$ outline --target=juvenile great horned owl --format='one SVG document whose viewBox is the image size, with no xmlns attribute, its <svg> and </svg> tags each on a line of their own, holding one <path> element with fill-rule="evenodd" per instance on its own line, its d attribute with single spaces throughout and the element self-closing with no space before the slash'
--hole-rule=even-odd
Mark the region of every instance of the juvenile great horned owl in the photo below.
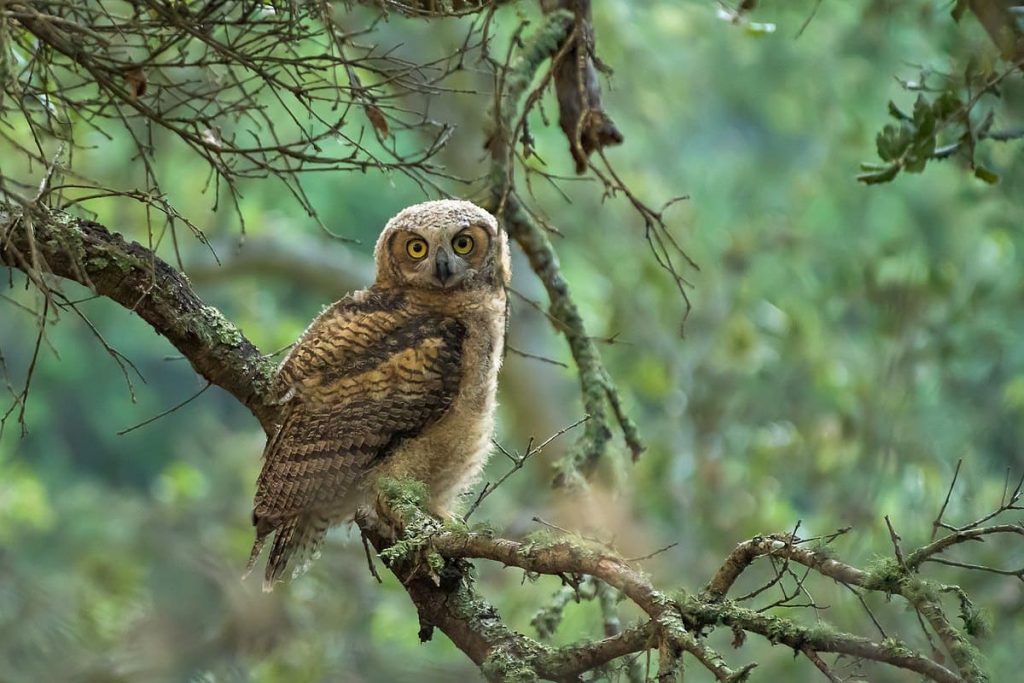
<svg viewBox="0 0 1024 683">
<path fill-rule="evenodd" d="M 411 477 L 426 483 L 430 493 L 428 507 L 437 516 L 447 516 L 456 497 L 478 479 L 489 453 L 494 420 L 497 377 L 502 358 L 510 264 L 507 238 L 491 214 L 468 202 L 447 200 L 422 203 L 405 209 L 387 223 L 375 247 L 376 277 L 374 285 L 337 301 L 315 319 L 280 366 L 272 390 L 282 406 L 280 426 L 267 444 L 251 517 L 257 534 L 248 565 L 251 570 L 268 535 L 274 534 L 263 587 L 269 591 L 291 561 L 307 558 L 317 547 L 330 526 L 347 520 L 372 493 L 380 477 Z"/>
</svg>

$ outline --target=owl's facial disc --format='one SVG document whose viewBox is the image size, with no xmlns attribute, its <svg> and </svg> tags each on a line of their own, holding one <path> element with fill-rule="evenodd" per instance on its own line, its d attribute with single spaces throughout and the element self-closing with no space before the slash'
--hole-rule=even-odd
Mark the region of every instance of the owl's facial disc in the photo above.
<svg viewBox="0 0 1024 683">
<path fill-rule="evenodd" d="M 445 293 L 463 289 L 491 289 L 508 285 L 509 259 L 506 236 L 498 227 L 493 216 L 470 202 L 455 200 L 438 200 L 419 204 L 406 208 L 389 221 L 377 242 L 374 255 L 377 268 L 376 284 L 385 287 L 411 287 Z"/>
</svg>

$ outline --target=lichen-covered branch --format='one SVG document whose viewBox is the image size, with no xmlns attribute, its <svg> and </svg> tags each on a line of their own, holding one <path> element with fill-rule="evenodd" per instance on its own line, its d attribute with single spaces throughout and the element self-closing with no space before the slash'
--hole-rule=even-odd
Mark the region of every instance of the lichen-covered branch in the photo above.
<svg viewBox="0 0 1024 683">
<path fill-rule="evenodd" d="M 487 145 L 492 157 L 490 208 L 502 219 L 504 227 L 525 253 L 533 270 L 544 285 L 550 301 L 549 313 L 559 324 L 559 329 L 565 336 L 577 368 L 584 408 L 590 417 L 572 455 L 565 461 L 557 479 L 558 483 L 567 483 L 580 474 L 587 477 L 597 465 L 612 435 L 612 417 L 617 420 L 634 459 L 645 449 L 634 424 L 622 409 L 618 392 L 604 367 L 593 339 L 588 333 L 578 308 L 560 268 L 557 255 L 545 229 L 528 213 L 515 191 L 515 131 L 521 129 L 520 120 L 528 112 L 520 110 L 520 102 L 544 61 L 565 48 L 565 40 L 574 30 L 574 15 L 564 10 L 555 10 L 548 14 L 544 24 L 536 30 L 513 63 L 503 68 L 499 76 L 504 88 L 495 102 Z"/>
<path fill-rule="evenodd" d="M 850 565 L 837 561 L 827 555 L 793 543 L 791 538 L 780 536 L 762 536 L 739 543 L 703 590 L 701 595 L 710 600 L 715 601 L 724 599 L 732 586 L 739 577 L 757 558 L 765 556 L 785 557 L 811 568 L 824 575 L 846 584 L 862 586 L 867 582 L 867 573 Z"/>
<path fill-rule="evenodd" d="M 0 206 L 0 263 L 22 271 L 42 290 L 49 274 L 77 282 L 114 301 L 147 322 L 183 354 L 201 376 L 232 394 L 255 415 L 266 430 L 270 429 L 276 408 L 266 403 L 264 393 L 274 367 L 243 334 L 216 309 L 203 303 L 183 275 L 143 246 L 127 240 L 97 223 L 38 206 L 26 210 L 9 206 Z"/>
<path fill-rule="evenodd" d="M 366 517 L 359 520 L 361 529 L 406 589 L 418 609 L 421 626 L 419 636 L 423 641 L 431 639 L 434 627 L 440 629 L 492 680 L 530 681 L 539 678 L 557 681 L 580 681 L 579 675 L 627 654 L 644 650 L 654 630 L 652 624 L 642 625 L 598 641 L 555 649 L 512 630 L 503 623 L 496 609 L 473 588 L 469 565 L 463 557 L 449 553 L 442 556 L 433 541 L 450 531 L 457 533 L 466 528 L 454 523 L 445 524 L 421 511 L 426 495 L 425 488 L 416 482 L 384 482 L 378 505 L 379 519 Z"/>
<path fill-rule="evenodd" d="M 606 400 L 606 391 L 616 391 L 609 380 L 595 343 L 587 333 L 582 317 L 559 267 L 556 253 L 546 233 L 530 219 L 514 197 L 509 197 L 505 214 L 505 226 L 509 233 L 523 249 L 533 270 L 545 285 L 550 301 L 549 313 L 563 325 L 562 331 L 566 338 L 578 370 L 578 376 L 585 413 L 590 416 L 573 455 L 559 473 L 559 483 L 566 483 L 577 471 L 585 476 L 589 475 L 597 465 L 612 435 L 610 417 Z M 639 455 L 643 448 L 632 424 L 627 420 L 624 424 L 628 431 L 634 454 Z"/>
<path fill-rule="evenodd" d="M 924 562 L 952 547 L 965 542 L 982 540 L 986 536 L 1002 534 L 1011 534 L 1024 536 L 1024 527 L 1020 524 L 1002 524 L 990 526 L 958 530 L 940 538 L 910 554 L 906 559 L 907 566 L 912 569 L 917 569 Z"/>
<path fill-rule="evenodd" d="M 909 559 L 890 559 L 881 561 L 867 571 L 835 560 L 826 553 L 797 545 L 798 539 L 781 536 L 758 537 L 739 544 L 702 592 L 702 597 L 713 602 L 722 601 L 737 578 L 758 557 L 767 556 L 785 558 L 812 569 L 844 585 L 901 596 L 932 626 L 965 681 L 978 682 L 987 680 L 976 649 L 963 632 L 952 624 L 943 612 L 938 593 L 947 588 L 921 578 L 916 573 L 919 565 L 928 558 L 957 543 L 979 538 L 990 533 L 1024 533 L 1017 525 L 1002 525 L 977 530 L 973 533 L 959 532 L 940 539 L 910 554 Z M 965 615 L 965 623 L 970 621 L 972 615 Z"/>
<path fill-rule="evenodd" d="M 720 681 L 746 681 L 754 665 L 733 669 L 701 640 L 705 632 L 720 627 L 749 632 L 794 649 L 850 655 L 912 671 L 936 682 L 951 683 L 986 680 L 975 658 L 969 662 L 965 653 L 951 652 L 960 674 L 890 638 L 882 642 L 836 630 L 825 624 L 806 626 L 793 620 L 759 612 L 712 594 L 670 596 L 655 588 L 649 579 L 608 548 L 579 538 L 542 537 L 523 542 L 504 539 L 434 519 L 420 510 L 422 494 L 417 494 L 415 483 L 397 482 L 386 489 L 378 506 L 382 516 L 399 530 L 402 545 L 385 541 L 386 556 L 406 567 L 445 567 L 472 558 L 489 560 L 532 573 L 560 576 L 571 574 L 588 574 L 618 589 L 646 613 L 650 621 L 623 632 L 622 636 L 559 651 L 547 649 L 531 640 L 514 640 L 514 647 L 496 639 L 491 646 L 503 652 L 518 651 L 518 664 L 536 675 L 561 680 L 554 673 L 570 670 L 567 658 L 591 660 L 610 651 L 618 655 L 658 648 L 663 665 L 673 666 L 682 652 L 690 653 Z M 779 539 L 753 539 L 743 544 L 728 560 L 729 569 L 711 582 L 722 590 L 758 555 L 793 549 L 793 559 L 837 580 L 856 582 L 866 589 L 911 596 L 926 611 L 939 609 L 932 597 L 915 597 L 911 582 L 904 588 L 892 585 L 889 565 L 866 572 Z M 445 577 L 441 572 L 433 585 L 444 591 Z"/>
</svg>

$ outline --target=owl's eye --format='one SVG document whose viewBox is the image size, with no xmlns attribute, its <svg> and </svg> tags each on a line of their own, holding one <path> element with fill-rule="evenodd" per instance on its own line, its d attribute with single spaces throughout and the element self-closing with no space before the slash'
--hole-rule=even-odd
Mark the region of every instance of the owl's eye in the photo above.
<svg viewBox="0 0 1024 683">
<path fill-rule="evenodd" d="M 464 234 L 455 237 L 452 242 L 452 246 L 455 253 L 459 255 L 466 255 L 472 252 L 474 247 L 474 241 L 471 236 Z"/>
<path fill-rule="evenodd" d="M 414 238 L 407 242 L 406 249 L 408 255 L 414 259 L 419 260 L 425 257 L 428 252 L 428 246 L 425 240 L 418 238 Z"/>
</svg>

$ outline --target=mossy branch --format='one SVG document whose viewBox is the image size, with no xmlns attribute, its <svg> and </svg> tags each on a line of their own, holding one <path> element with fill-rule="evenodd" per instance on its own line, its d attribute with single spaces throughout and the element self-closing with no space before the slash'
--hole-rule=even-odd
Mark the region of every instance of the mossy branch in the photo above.
<svg viewBox="0 0 1024 683">
<path fill-rule="evenodd" d="M 781 535 L 755 538 L 738 545 L 702 592 L 702 598 L 716 602 L 723 601 L 730 588 L 740 575 L 756 558 L 766 556 L 784 558 L 802 565 L 845 585 L 902 597 L 921 614 L 938 636 L 961 674 L 955 679 L 978 683 L 988 680 L 980 654 L 964 633 L 950 622 L 942 610 L 938 594 L 943 588 L 921 578 L 916 573 L 919 566 L 926 558 L 952 545 L 950 539 L 958 534 L 952 534 L 910 554 L 908 559 L 902 562 L 894 558 L 882 559 L 866 571 L 836 560 L 827 553 L 796 545 L 797 539 Z M 1012 529 L 1020 529 L 1013 524 L 987 528 L 989 533 L 1000 533 Z M 969 536 L 975 540 L 986 534 L 982 533 Z"/>
<path fill-rule="evenodd" d="M 922 586 L 903 579 L 889 581 L 891 565 L 864 571 L 778 537 L 755 538 L 740 545 L 702 594 L 670 596 L 654 587 L 648 578 L 609 548 L 587 540 L 541 534 L 527 541 L 514 541 L 471 530 L 461 525 L 441 523 L 421 510 L 415 496 L 404 494 L 409 485 L 398 483 L 385 488 L 378 506 L 383 520 L 419 540 L 413 547 L 429 546 L 429 552 L 439 554 L 450 567 L 471 559 L 486 559 L 533 573 L 557 576 L 587 575 L 619 590 L 646 613 L 648 620 L 605 640 L 557 650 L 506 630 L 475 653 L 474 660 L 489 662 L 488 676 L 501 680 L 516 680 L 525 670 L 538 677 L 556 680 L 588 670 L 576 668 L 584 663 L 590 668 L 610 660 L 602 658 L 658 649 L 662 670 L 673 670 L 683 652 L 689 653 L 720 681 L 744 681 L 751 675 L 753 663 L 734 670 L 702 640 L 708 631 L 721 627 L 757 634 L 776 644 L 786 645 L 798 653 L 835 653 L 853 656 L 905 669 L 942 683 L 960 683 L 986 680 L 975 653 L 950 650 L 959 674 L 890 637 L 880 642 L 836 630 L 826 624 L 808 625 L 741 606 L 723 597 L 732 583 L 757 556 L 786 554 L 830 579 L 872 590 L 903 594 L 937 620 L 943 619 L 934 594 L 916 595 L 914 586 Z M 468 575 L 462 572 L 448 590 L 472 592 Z M 448 633 L 451 615 L 445 611 L 432 621 Z M 477 597 L 467 602 L 459 592 L 462 607 L 475 606 L 477 619 L 481 608 Z M 375 540 L 379 548 L 393 547 L 394 541 L 378 534 Z M 405 568 L 424 564 L 408 554 L 402 558 Z M 948 632 L 960 649 L 972 647 Z M 436 586 L 445 591 L 443 578 Z"/>
<path fill-rule="evenodd" d="M 526 254 L 531 267 L 545 287 L 550 303 L 549 313 L 559 324 L 559 329 L 565 336 L 577 368 L 584 410 L 590 417 L 572 453 L 562 464 L 556 483 L 571 483 L 577 476 L 589 477 L 600 461 L 612 436 L 612 420 L 617 421 L 634 460 L 641 454 L 645 447 L 633 422 L 624 411 L 618 391 L 605 368 L 593 339 L 588 333 L 584 321 L 566 280 L 561 272 L 557 254 L 546 230 L 532 218 L 515 192 L 515 132 L 522 129 L 521 119 L 529 113 L 529 104 L 520 109 L 520 102 L 545 61 L 550 58 L 557 62 L 559 52 L 569 49 L 574 39 L 574 15 L 564 10 L 555 10 L 547 15 L 544 22 L 531 36 L 513 63 L 502 68 L 499 75 L 503 88 L 496 100 L 491 115 L 492 127 L 486 143 L 492 159 L 490 208 L 501 218 L 505 229 Z"/>
<path fill-rule="evenodd" d="M 27 209 L 0 206 L 0 263 L 24 272 L 41 291 L 48 292 L 47 278 L 49 274 L 77 282 L 114 301 L 143 319 L 182 353 L 201 376 L 230 393 L 251 411 L 267 432 L 271 429 L 276 407 L 265 403 L 265 393 L 274 367 L 245 336 L 215 308 L 204 304 L 183 275 L 142 245 L 127 240 L 97 223 L 38 206 Z"/>
</svg>

